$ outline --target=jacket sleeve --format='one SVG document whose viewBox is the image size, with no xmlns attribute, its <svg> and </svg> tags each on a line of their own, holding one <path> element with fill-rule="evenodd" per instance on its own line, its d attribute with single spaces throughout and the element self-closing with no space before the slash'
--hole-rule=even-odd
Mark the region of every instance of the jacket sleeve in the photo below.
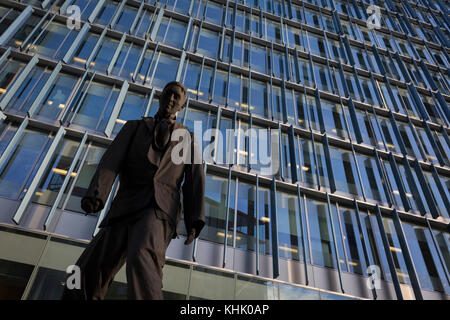
<svg viewBox="0 0 450 320">
<path fill-rule="evenodd" d="M 105 204 L 117 175 L 121 171 L 122 164 L 126 157 L 127 151 L 137 126 L 138 122 L 133 120 L 134 121 L 127 121 L 103 155 L 93 176 L 87 191 L 83 199 L 86 198 L 97 199 L 101 201 L 100 210 L 102 210 Z"/>
<path fill-rule="evenodd" d="M 191 159 L 190 163 L 185 163 L 184 167 L 185 175 L 185 180 L 183 186 L 183 197 L 184 219 L 186 229 L 188 233 L 193 226 L 196 230 L 196 239 L 199 235 L 206 222 L 205 215 L 205 207 L 204 203 L 205 193 L 205 175 L 202 162 L 202 158 L 194 134 L 191 133 Z M 195 160 L 201 163 L 195 163 L 194 160 Z"/>
</svg>

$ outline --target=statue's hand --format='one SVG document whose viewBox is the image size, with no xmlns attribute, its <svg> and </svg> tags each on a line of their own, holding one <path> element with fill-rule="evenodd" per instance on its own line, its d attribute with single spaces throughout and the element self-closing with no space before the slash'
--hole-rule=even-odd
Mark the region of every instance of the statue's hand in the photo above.
<svg viewBox="0 0 450 320">
<path fill-rule="evenodd" d="M 101 202 L 99 199 L 95 199 L 86 197 L 87 198 L 83 198 L 81 202 L 81 208 L 87 213 L 85 214 L 94 213 L 100 210 Z"/>
<path fill-rule="evenodd" d="M 191 228 L 191 231 L 189 232 L 187 240 L 183 243 L 186 245 L 189 245 L 194 239 L 196 234 L 196 230 L 195 228 Z"/>
</svg>

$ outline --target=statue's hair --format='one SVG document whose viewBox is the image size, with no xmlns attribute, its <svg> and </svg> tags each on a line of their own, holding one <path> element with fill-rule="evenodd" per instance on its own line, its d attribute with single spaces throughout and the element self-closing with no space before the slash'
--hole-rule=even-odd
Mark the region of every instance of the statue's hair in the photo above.
<svg viewBox="0 0 450 320">
<path fill-rule="evenodd" d="M 167 90 L 171 87 L 176 85 L 176 86 L 180 87 L 186 96 L 187 96 L 187 92 L 184 86 L 181 82 L 176 81 L 172 81 L 168 83 L 167 83 L 162 92 L 162 95 L 164 95 L 166 91 Z"/>
</svg>

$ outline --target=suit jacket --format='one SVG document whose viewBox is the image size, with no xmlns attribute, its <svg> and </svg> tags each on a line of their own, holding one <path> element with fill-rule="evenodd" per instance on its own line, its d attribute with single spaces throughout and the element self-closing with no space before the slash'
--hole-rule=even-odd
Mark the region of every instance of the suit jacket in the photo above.
<svg viewBox="0 0 450 320">
<path fill-rule="evenodd" d="M 188 131 L 191 139 L 190 152 L 191 159 L 190 163 L 175 164 L 171 159 L 172 150 L 179 142 L 171 140 L 163 153 L 153 149 L 152 145 L 155 119 L 151 117 L 146 117 L 140 120 L 129 120 L 117 135 L 102 157 L 85 196 L 101 200 L 101 210 L 105 203 L 118 173 L 120 184 L 119 189 L 104 220 L 100 223 L 100 227 L 110 225 L 134 215 L 138 215 L 156 203 L 162 211 L 156 210 L 159 219 L 168 219 L 175 231 L 174 238 L 181 216 L 180 190 L 183 192 L 183 204 L 185 225 L 188 233 L 192 226 L 197 229 L 196 236 L 197 238 L 205 223 L 204 195 L 205 191 L 205 176 L 202 164 L 194 164 L 194 155 L 199 156 L 194 135 Z M 182 128 L 189 130 L 176 120 L 172 130 Z M 181 186 L 184 177 L 184 184 Z"/>
</svg>

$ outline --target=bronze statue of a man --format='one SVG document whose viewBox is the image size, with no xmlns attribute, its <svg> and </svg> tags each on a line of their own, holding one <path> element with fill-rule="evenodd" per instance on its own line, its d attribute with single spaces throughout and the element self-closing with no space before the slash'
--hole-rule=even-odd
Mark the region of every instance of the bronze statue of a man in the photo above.
<svg viewBox="0 0 450 320">
<path fill-rule="evenodd" d="M 64 289 L 63 299 L 103 299 L 115 275 L 126 261 L 127 289 L 127 299 L 162 299 L 162 270 L 165 260 L 166 250 L 171 240 L 177 236 L 177 227 L 181 219 L 180 189 L 183 193 L 183 207 L 185 224 L 188 235 L 185 245 L 189 244 L 198 236 L 205 223 L 204 202 L 205 178 L 202 164 L 194 160 L 197 148 L 193 134 L 189 132 L 190 136 L 191 159 L 180 164 L 175 164 L 171 157 L 172 150 L 179 141 L 171 141 L 171 133 L 177 129 L 188 129 L 176 120 L 177 113 L 184 108 L 188 94 L 180 82 L 170 82 L 165 87 L 160 98 L 160 107 L 155 117 L 145 117 L 140 120 L 131 120 L 126 123 L 102 157 L 81 204 L 83 210 L 87 213 L 97 212 L 103 208 L 117 175 L 119 175 L 120 187 L 105 218 L 100 225 L 101 229 L 76 262 L 81 272 L 81 289 Z"/>
</svg>

